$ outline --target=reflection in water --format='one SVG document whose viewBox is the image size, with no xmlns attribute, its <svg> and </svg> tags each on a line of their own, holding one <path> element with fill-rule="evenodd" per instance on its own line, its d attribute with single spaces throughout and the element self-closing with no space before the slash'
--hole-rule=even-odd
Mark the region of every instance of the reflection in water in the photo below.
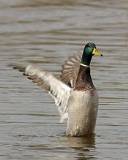
<svg viewBox="0 0 128 160">
<path fill-rule="evenodd" d="M 90 155 L 90 150 L 92 153 L 92 151 L 95 147 L 95 136 L 90 136 L 92 137 L 69 137 L 67 138 L 68 142 L 68 145 L 72 148 L 74 149 L 77 154 L 77 156 L 76 154 L 77 160 L 87 160 L 91 158 L 92 157 L 94 157 Z"/>
<path fill-rule="evenodd" d="M 92 153 L 95 149 L 95 136 L 87 137 L 69 137 L 64 136 L 60 137 L 56 137 L 56 140 L 55 145 L 54 143 L 49 145 L 45 144 L 36 144 L 28 145 L 29 150 L 33 151 L 47 151 L 48 153 L 53 152 L 58 152 L 62 154 L 62 156 L 64 152 L 65 153 L 64 156 L 68 155 L 68 154 L 77 159 L 78 160 L 87 160 L 93 157 Z M 53 142 L 55 139 L 55 137 L 49 137 L 49 139 L 52 138 Z M 47 155 L 50 157 L 52 157 L 49 154 Z M 66 160 L 66 157 L 63 159 Z M 58 157 L 59 159 L 59 154 Z"/>
<path fill-rule="evenodd" d="M 92 137 L 67 137 L 68 143 L 68 145 L 72 148 L 77 149 L 80 150 L 78 149 L 83 150 L 88 150 L 90 148 L 94 148 L 95 146 L 95 136 L 90 136 Z"/>
</svg>

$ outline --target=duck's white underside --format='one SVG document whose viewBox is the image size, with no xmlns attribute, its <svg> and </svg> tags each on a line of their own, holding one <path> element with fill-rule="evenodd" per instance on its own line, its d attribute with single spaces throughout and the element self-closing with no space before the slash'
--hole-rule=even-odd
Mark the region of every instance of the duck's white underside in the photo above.
<svg viewBox="0 0 128 160">
<path fill-rule="evenodd" d="M 67 132 L 66 130 L 67 135 L 74 136 L 83 136 L 88 134 L 93 134 L 94 132 L 96 121 L 97 112 L 98 108 L 98 96 L 95 90 L 90 90 L 86 91 L 73 91 L 70 96 L 69 98 L 68 107 L 68 115 L 67 128 Z"/>
</svg>

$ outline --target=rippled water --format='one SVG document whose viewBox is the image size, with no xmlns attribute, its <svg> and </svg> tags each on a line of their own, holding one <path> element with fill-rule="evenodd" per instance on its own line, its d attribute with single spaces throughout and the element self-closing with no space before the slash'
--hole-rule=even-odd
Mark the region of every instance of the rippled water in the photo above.
<svg viewBox="0 0 128 160">
<path fill-rule="evenodd" d="M 128 0 L 101 0 L 53 0 L 52 2 L 47 0 L 0 0 L 0 159 L 11 160 L 9 159 L 38 160 L 40 159 L 45 160 L 68 160 L 106 160 L 110 159 L 115 160 L 127 160 L 128 154 L 128 67 Z M 96 135 L 92 138 L 69 138 L 64 136 L 65 124 L 60 124 L 57 110 L 51 98 L 44 92 L 25 78 L 18 72 L 8 67 L 8 63 L 22 61 L 35 63 L 41 67 L 56 73 L 60 72 L 61 66 L 67 57 L 79 51 L 87 41 L 94 41 L 104 54 L 104 58 L 93 58 L 92 67 L 92 76 L 96 86 L 99 91 L 100 99 L 100 103 L 96 129 Z"/>
</svg>

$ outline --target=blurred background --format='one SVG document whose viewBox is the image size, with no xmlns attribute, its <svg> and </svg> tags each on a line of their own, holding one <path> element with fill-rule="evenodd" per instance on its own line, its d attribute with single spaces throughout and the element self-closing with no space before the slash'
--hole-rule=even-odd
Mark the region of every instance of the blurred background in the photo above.
<svg viewBox="0 0 128 160">
<path fill-rule="evenodd" d="M 106 160 L 110 159 L 115 160 L 127 160 L 128 154 L 128 68 L 128 0 L 51 0 L 0 0 L 0 160 L 16 160 L 20 159 L 25 160 L 64 160 L 68 159 L 73 160 Z M 88 41 L 93 41 L 103 53 L 104 57 L 94 57 L 92 63 L 92 77 L 100 96 L 100 103 L 96 129 L 96 135 L 92 138 L 69 138 L 64 136 L 66 125 L 59 123 L 59 117 L 57 109 L 52 99 L 38 87 L 30 82 L 18 72 L 7 66 L 13 62 L 21 62 L 33 63 L 56 74 L 60 72 L 62 63 L 70 56 L 80 52 Z"/>
</svg>

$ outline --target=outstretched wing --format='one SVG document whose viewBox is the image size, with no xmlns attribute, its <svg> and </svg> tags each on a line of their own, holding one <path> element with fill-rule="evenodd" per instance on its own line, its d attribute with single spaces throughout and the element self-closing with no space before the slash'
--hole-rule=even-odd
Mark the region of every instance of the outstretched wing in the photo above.
<svg viewBox="0 0 128 160">
<path fill-rule="evenodd" d="M 72 88 L 74 88 L 76 81 L 79 70 L 80 64 L 80 60 L 82 55 L 80 54 L 77 55 L 69 57 L 70 58 L 66 61 L 65 62 L 63 66 L 62 65 L 62 69 L 61 76 L 60 77 L 63 82 Z"/>
<path fill-rule="evenodd" d="M 26 77 L 27 75 L 27 78 L 33 80 L 31 81 L 35 83 L 39 86 L 48 91 L 53 98 L 54 98 L 55 102 L 55 103 L 58 107 L 59 113 L 60 111 L 61 118 L 61 122 L 63 122 L 63 120 L 68 118 L 68 110 L 67 105 L 71 90 L 72 89 L 61 81 L 59 80 L 50 73 L 45 71 L 42 71 L 35 67 L 36 66 L 28 65 L 27 66 L 20 64 L 21 65 L 16 64 L 12 66 L 14 67 L 12 68 L 17 69 L 22 72 L 23 72 Z"/>
</svg>

